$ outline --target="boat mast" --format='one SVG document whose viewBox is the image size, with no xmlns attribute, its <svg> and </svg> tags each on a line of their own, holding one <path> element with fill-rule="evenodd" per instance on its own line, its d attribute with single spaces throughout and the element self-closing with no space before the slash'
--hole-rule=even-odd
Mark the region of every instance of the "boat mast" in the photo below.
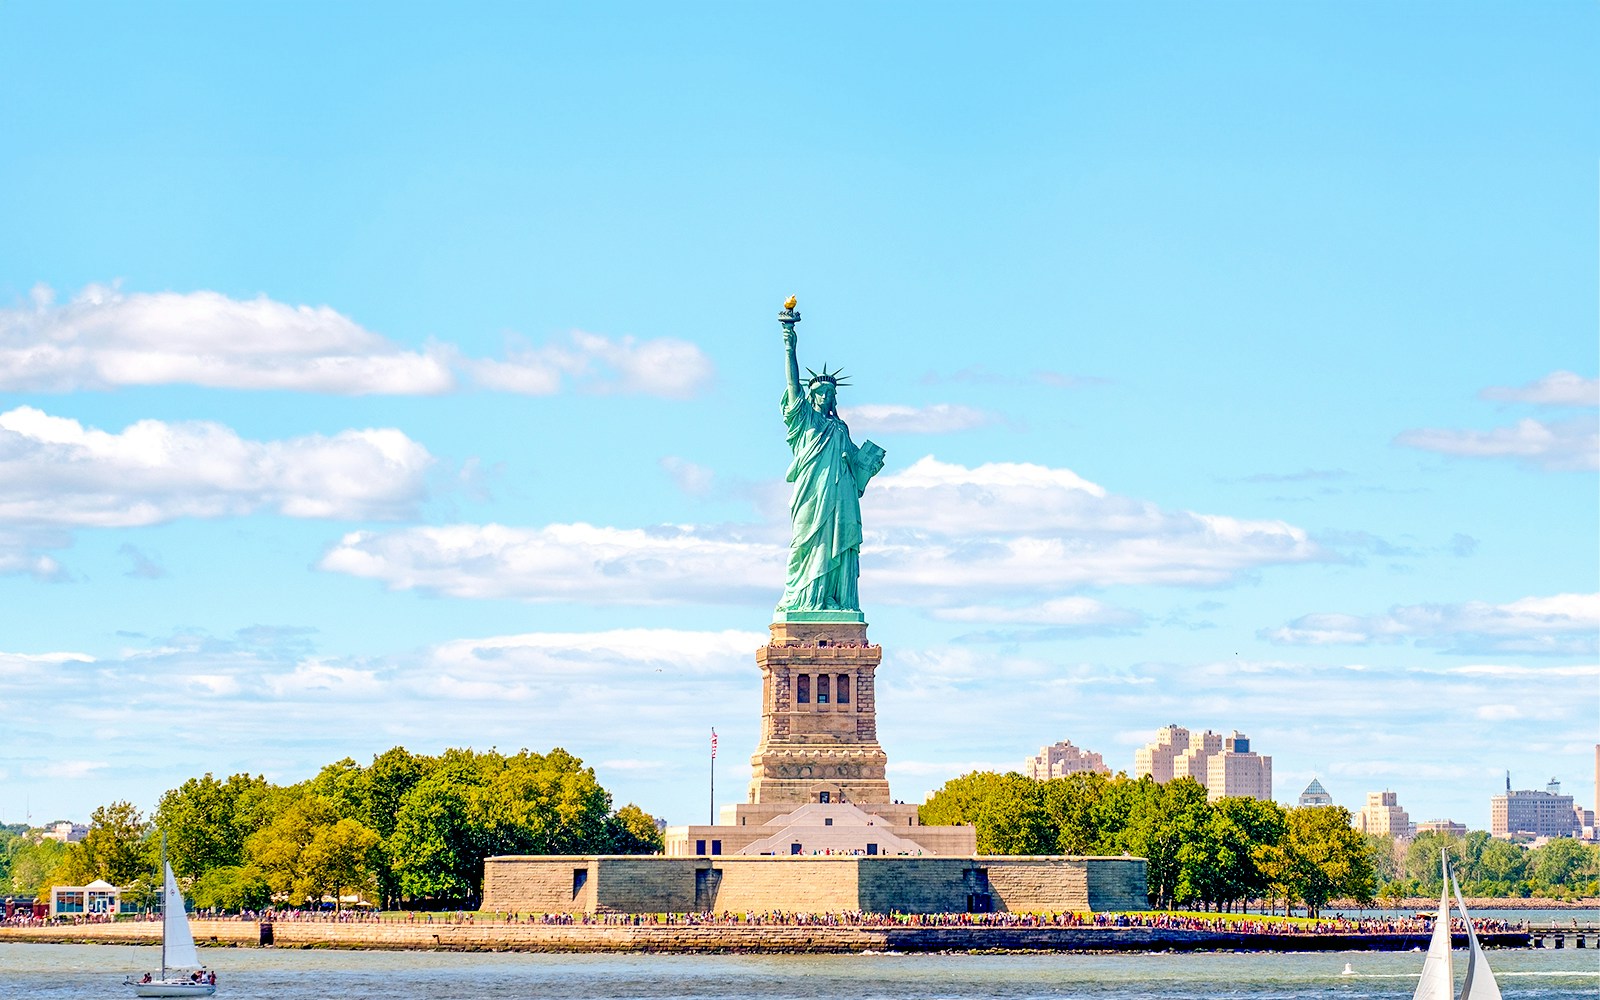
<svg viewBox="0 0 1600 1000">
<path fill-rule="evenodd" d="M 160 873 L 162 886 L 161 890 L 162 938 L 161 963 L 161 980 L 166 980 L 166 933 L 167 911 L 169 903 L 166 891 L 166 833 L 162 831 L 161 838 L 160 855 L 161 869 Z"/>
</svg>

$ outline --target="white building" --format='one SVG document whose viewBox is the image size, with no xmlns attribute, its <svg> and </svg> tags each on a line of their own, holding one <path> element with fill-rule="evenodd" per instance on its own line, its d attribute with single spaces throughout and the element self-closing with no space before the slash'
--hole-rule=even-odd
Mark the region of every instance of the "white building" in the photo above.
<svg viewBox="0 0 1600 1000">
<path fill-rule="evenodd" d="M 1155 741 L 1136 751 L 1134 777 L 1149 775 L 1159 783 L 1186 777 L 1192 778 L 1207 788 L 1209 800 L 1214 801 L 1225 796 L 1240 796 L 1271 800 L 1271 758 L 1251 752 L 1248 738 L 1236 731 L 1228 738 L 1210 730 L 1195 732 L 1171 724 L 1158 731 Z"/>
<path fill-rule="evenodd" d="M 60 821 L 44 831 L 42 837 L 48 839 L 56 840 L 63 843 L 74 843 L 80 841 L 86 836 L 88 829 L 87 825 L 68 821 Z"/>
<path fill-rule="evenodd" d="M 1398 805 L 1396 792 L 1387 791 L 1367 793 L 1365 807 L 1353 817 L 1352 825 L 1362 832 L 1379 836 L 1388 835 L 1401 839 L 1408 839 L 1415 836 L 1416 831 L 1406 810 Z"/>
<path fill-rule="evenodd" d="M 1225 797 L 1246 797 L 1266 801 L 1272 800 L 1272 758 L 1251 752 L 1249 738 L 1235 730 L 1224 742 L 1220 752 L 1211 755 L 1208 760 L 1206 785 L 1210 802 Z"/>
<path fill-rule="evenodd" d="M 1070 774 L 1089 771 L 1110 775 L 1110 770 L 1105 764 L 1101 754 L 1076 748 L 1069 739 L 1041 748 L 1039 754 L 1025 760 L 1021 773 L 1035 780 L 1041 781 L 1065 777 Z"/>
</svg>

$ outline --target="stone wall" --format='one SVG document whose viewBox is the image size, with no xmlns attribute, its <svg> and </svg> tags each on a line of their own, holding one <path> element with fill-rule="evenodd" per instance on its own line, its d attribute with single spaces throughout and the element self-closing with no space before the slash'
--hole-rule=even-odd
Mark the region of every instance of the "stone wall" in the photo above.
<svg viewBox="0 0 1600 1000">
<path fill-rule="evenodd" d="M 496 912 L 567 913 L 595 912 L 594 886 L 597 882 L 594 859 L 579 857 L 556 859 L 541 857 L 502 856 L 486 859 L 485 868 L 483 909 Z M 574 890 L 574 872 L 580 869 L 586 870 L 585 884 L 575 897 Z"/>
<path fill-rule="evenodd" d="M 847 856 L 762 857 L 717 858 L 715 867 L 724 872 L 714 906 L 716 911 L 761 912 L 772 910 L 815 912 L 841 912 L 860 909 L 856 858 Z"/>
<path fill-rule="evenodd" d="M 1147 860 L 1142 858 L 1122 857 L 1085 858 L 1088 899 L 1088 909 L 1094 912 L 1119 912 L 1149 909 L 1147 885 Z"/>
<path fill-rule="evenodd" d="M 633 913 L 696 912 L 708 909 L 705 898 L 697 898 L 697 870 L 710 867 L 694 858 L 679 859 L 648 856 L 602 858 L 592 863 L 598 874 L 594 912 Z M 700 897 L 707 892 L 702 876 Z"/>
<path fill-rule="evenodd" d="M 768 911 L 813 912 L 934 913 L 989 909 L 1014 912 L 1145 910 L 1144 859 L 1067 857 L 725 856 L 715 857 L 610 856 L 590 858 L 542 856 L 497 857 L 486 860 L 483 909 L 494 912 L 569 913 L 763 912 Z M 573 875 L 584 871 L 581 886 Z"/>
</svg>

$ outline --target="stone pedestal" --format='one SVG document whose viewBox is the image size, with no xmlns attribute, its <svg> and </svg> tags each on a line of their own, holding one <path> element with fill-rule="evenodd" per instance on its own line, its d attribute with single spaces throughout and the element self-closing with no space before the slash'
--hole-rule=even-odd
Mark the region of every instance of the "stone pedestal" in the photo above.
<svg viewBox="0 0 1600 1000">
<path fill-rule="evenodd" d="M 885 773 L 887 759 L 876 735 L 875 671 L 883 655 L 881 647 L 869 645 L 860 613 L 822 612 L 807 614 L 790 613 L 771 625 L 771 641 L 755 654 L 764 681 L 761 738 L 753 758 L 749 803 L 848 802 L 886 804 L 892 801 Z"/>
</svg>

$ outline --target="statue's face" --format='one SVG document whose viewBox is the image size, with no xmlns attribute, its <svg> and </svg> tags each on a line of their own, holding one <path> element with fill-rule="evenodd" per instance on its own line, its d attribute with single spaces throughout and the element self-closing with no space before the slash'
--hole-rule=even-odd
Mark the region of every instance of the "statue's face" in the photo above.
<svg viewBox="0 0 1600 1000">
<path fill-rule="evenodd" d="M 815 408 L 825 413 L 833 409 L 836 399 L 836 391 L 834 385 L 828 382 L 819 382 L 811 391 L 811 399 Z"/>
</svg>

